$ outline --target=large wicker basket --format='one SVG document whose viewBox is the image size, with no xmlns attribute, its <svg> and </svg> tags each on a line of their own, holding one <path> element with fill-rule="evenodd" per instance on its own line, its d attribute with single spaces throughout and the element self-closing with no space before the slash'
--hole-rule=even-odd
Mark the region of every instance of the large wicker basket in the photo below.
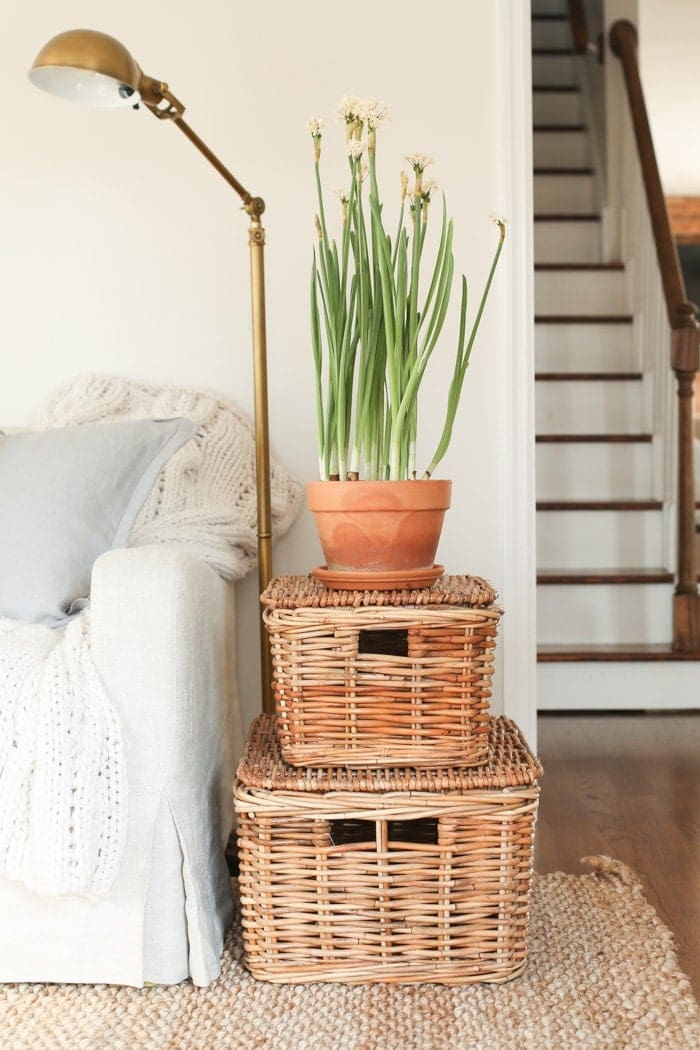
<svg viewBox="0 0 700 1050">
<path fill-rule="evenodd" d="M 278 730 L 284 758 L 291 764 L 308 766 L 341 765 L 367 766 L 477 764 L 486 760 L 489 706 L 496 634 L 501 610 L 494 606 L 495 592 L 487 582 L 475 577 L 446 576 L 430 588 L 416 591 L 362 592 L 327 589 L 311 577 L 286 577 L 275 579 L 262 596 L 271 649 Z"/>
<path fill-rule="evenodd" d="M 270 716 L 262 716 L 252 727 L 235 789 L 240 871 L 239 881 L 246 966 L 255 978 L 279 982 L 436 982 L 454 984 L 507 981 L 521 973 L 526 962 L 526 937 L 532 873 L 533 838 L 542 769 L 511 722 L 504 718 L 491 720 L 488 764 L 470 769 L 420 770 L 297 769 L 283 763 Z"/>
</svg>

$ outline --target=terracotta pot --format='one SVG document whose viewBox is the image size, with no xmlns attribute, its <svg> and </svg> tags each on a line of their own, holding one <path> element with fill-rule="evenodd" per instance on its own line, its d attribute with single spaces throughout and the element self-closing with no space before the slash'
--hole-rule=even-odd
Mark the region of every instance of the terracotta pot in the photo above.
<svg viewBox="0 0 700 1050">
<path fill-rule="evenodd" d="M 452 482 L 432 479 L 405 481 L 307 482 L 307 502 L 313 514 L 328 569 L 355 572 L 388 572 L 424 570 L 433 566 L 446 510 L 450 507 Z"/>
</svg>

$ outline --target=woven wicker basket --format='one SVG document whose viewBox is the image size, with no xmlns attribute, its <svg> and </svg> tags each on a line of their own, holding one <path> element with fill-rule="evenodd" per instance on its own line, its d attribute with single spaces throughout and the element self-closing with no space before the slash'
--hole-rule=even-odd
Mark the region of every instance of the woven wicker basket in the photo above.
<svg viewBox="0 0 700 1050">
<path fill-rule="evenodd" d="M 490 722 L 488 765 L 469 769 L 419 770 L 294 769 L 282 761 L 271 716 L 262 716 L 252 727 L 235 789 L 244 949 L 247 967 L 255 978 L 279 982 L 335 981 L 357 983 L 378 981 L 465 984 L 481 981 L 504 982 L 524 970 L 532 867 L 533 834 L 539 795 L 537 781 L 542 771 L 512 723 L 503 717 Z"/>
<path fill-rule="evenodd" d="M 495 593 L 488 583 L 475 577 L 447 576 L 430 588 L 418 591 L 364 592 L 328 590 L 311 577 L 289 577 L 276 579 L 262 596 L 271 648 L 278 730 L 284 759 L 291 764 L 308 766 L 341 765 L 367 766 L 477 764 L 486 760 L 489 704 L 496 634 L 501 610 L 494 606 Z"/>
</svg>

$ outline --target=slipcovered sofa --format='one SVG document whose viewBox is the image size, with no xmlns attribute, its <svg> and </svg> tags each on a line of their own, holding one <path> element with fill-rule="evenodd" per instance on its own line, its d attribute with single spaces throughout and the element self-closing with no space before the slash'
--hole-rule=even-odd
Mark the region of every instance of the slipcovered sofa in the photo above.
<svg viewBox="0 0 700 1050">
<path fill-rule="evenodd" d="M 127 839 L 116 882 L 107 896 L 96 901 L 71 896 L 41 897 L 17 882 L 0 879 L 0 982 L 104 982 L 139 986 L 148 983 L 176 983 L 190 976 L 196 985 L 206 985 L 218 976 L 223 936 L 234 911 L 224 849 L 232 824 L 231 782 L 242 739 L 234 663 L 234 589 L 207 564 L 176 545 L 161 545 L 115 550 L 101 556 L 94 564 L 91 595 L 91 643 L 95 663 L 121 722 L 128 778 Z"/>
</svg>

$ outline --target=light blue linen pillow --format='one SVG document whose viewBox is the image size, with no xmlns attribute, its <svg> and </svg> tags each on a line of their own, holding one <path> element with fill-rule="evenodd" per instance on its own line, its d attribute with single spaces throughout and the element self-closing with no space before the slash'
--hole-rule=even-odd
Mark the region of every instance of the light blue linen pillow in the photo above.
<svg viewBox="0 0 700 1050">
<path fill-rule="evenodd" d="M 56 627 L 84 606 L 89 595 L 92 567 L 98 556 L 113 548 L 125 546 L 136 517 L 168 459 L 196 433 L 196 423 L 182 419 L 162 420 L 133 420 L 0 435 L 0 616 Z"/>
</svg>

